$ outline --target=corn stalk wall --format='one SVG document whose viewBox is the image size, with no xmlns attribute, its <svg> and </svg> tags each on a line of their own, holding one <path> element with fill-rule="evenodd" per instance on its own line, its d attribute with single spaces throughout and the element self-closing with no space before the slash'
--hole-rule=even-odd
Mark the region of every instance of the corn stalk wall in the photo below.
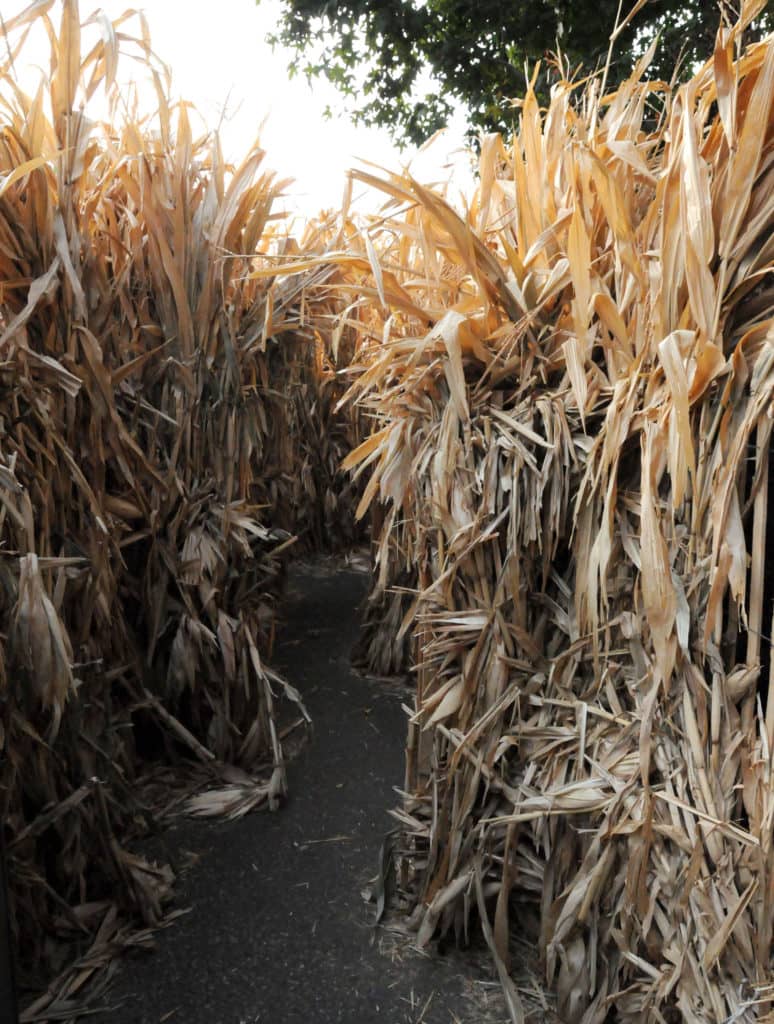
<svg viewBox="0 0 774 1024">
<path fill-rule="evenodd" d="M 769 688 L 771 603 L 764 600 L 774 365 L 772 260 L 774 43 L 771 38 L 735 57 L 742 29 L 756 9 L 748 3 L 739 26 L 720 30 L 715 58 L 677 91 L 645 79 L 648 55 L 615 94 L 600 99 L 598 84 L 557 83 L 545 112 L 528 89 L 512 145 L 493 135 L 483 140 L 479 191 L 463 219 L 439 195 L 404 177 L 383 181 L 391 202 L 373 234 L 382 254 L 379 308 L 385 308 L 385 341 L 354 389 L 377 420 L 375 432 L 347 461 L 370 475 L 363 499 L 387 504 L 375 571 L 417 573 L 418 585 L 408 622 L 417 676 L 415 713 L 409 727 L 405 801 L 395 812 L 401 827 L 398 878 L 421 945 L 441 931 L 465 938 L 476 920 L 493 953 L 514 1021 L 524 1010 L 509 972 L 515 935 L 532 934 L 562 1021 L 647 1020 L 755 1020 L 770 1012 L 774 850 L 772 845 L 774 705 Z"/>
<path fill-rule="evenodd" d="M 34 97 L 17 87 L 11 62 L 2 66 L 0 141 L 0 702 L 2 808 L 11 884 L 11 915 L 21 988 L 38 989 L 79 954 L 78 986 L 124 945 L 151 941 L 136 923 L 154 927 L 166 919 L 174 873 L 129 851 L 130 842 L 182 803 L 191 813 L 239 815 L 256 806 L 276 806 L 286 787 L 281 731 L 306 725 L 298 694 L 266 665 L 274 638 L 274 610 L 293 536 L 303 522 L 306 547 L 349 543 L 346 489 L 333 484 L 343 438 L 332 411 L 337 386 L 322 364 L 319 340 L 303 326 L 303 286 L 284 291 L 256 272 L 257 254 L 286 245 L 272 223 L 281 184 L 263 170 L 263 152 L 256 147 L 237 168 L 224 164 L 217 137 L 195 138 L 185 104 L 169 106 L 163 72 L 144 34 L 121 31 L 121 48 L 133 48 L 159 85 L 159 112 L 150 122 L 130 113 L 106 126 L 87 117 L 95 90 L 117 103 L 118 34 L 108 23 L 92 49 L 75 2 L 65 2 L 59 26 L 39 4 L 4 24 L 14 50 L 28 27 L 42 20 L 51 40 L 51 75 Z M 66 974 L 30 1010 L 34 1013 L 71 1011 L 79 998 Z"/>
</svg>

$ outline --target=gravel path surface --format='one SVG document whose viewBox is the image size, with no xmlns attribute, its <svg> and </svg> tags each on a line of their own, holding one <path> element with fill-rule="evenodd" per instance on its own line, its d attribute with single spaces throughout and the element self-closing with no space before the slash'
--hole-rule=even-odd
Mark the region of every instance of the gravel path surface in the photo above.
<svg viewBox="0 0 774 1024">
<path fill-rule="evenodd" d="M 156 952 L 126 958 L 108 995 L 110 1010 L 91 1018 L 101 1024 L 307 1024 L 338 1022 L 345 1024 L 446 1024 L 503 1019 L 482 1012 L 483 987 L 469 980 L 455 958 L 420 956 L 372 927 L 373 909 L 365 904 L 360 893 L 376 873 L 383 836 L 391 826 L 386 810 L 397 802 L 393 787 L 402 783 L 405 719 L 398 694 L 384 685 L 361 678 L 350 671 L 349 653 L 358 633 L 357 605 L 365 593 L 367 577 L 349 570 L 334 572 L 319 564 L 294 570 L 274 664 L 301 691 L 314 722 L 313 739 L 289 767 L 290 798 L 277 813 L 256 812 L 235 823 L 183 823 L 172 831 L 170 841 L 180 849 L 193 850 L 200 859 L 181 881 L 179 903 L 193 909 L 160 935 Z"/>
</svg>

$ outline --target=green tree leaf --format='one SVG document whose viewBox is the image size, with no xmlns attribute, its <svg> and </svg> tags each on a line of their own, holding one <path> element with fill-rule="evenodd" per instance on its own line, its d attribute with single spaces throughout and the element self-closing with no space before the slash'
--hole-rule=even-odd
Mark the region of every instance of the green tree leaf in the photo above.
<svg viewBox="0 0 774 1024">
<path fill-rule="evenodd" d="M 468 109 L 471 132 L 507 129 L 512 117 L 510 100 L 523 94 L 526 68 L 543 61 L 538 90 L 546 95 L 554 56 L 560 52 L 566 67 L 592 70 L 604 64 L 619 8 L 619 0 L 450 0 L 371 0 L 334 3 L 329 0 L 283 0 L 280 24 L 268 41 L 289 47 L 297 59 L 303 55 L 308 78 L 325 77 L 344 95 L 346 108 L 356 122 L 387 127 L 398 143 L 420 143 L 446 122 L 455 102 Z M 735 3 L 728 0 L 650 0 L 617 38 L 607 82 L 609 88 L 622 79 L 656 36 L 660 39 L 650 76 L 670 80 L 678 67 L 689 73 L 693 65 L 711 56 L 721 14 L 728 23 L 736 21 Z M 767 10 L 748 32 L 746 42 L 771 30 L 774 19 Z M 622 0 L 622 15 L 632 8 L 633 0 Z"/>
</svg>

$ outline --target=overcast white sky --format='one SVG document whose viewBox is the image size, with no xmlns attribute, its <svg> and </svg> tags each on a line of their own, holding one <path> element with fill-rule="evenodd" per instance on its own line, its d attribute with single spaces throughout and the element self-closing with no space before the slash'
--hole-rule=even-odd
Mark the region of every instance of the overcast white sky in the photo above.
<svg viewBox="0 0 774 1024">
<path fill-rule="evenodd" d="M 280 5 L 276 0 L 264 0 L 259 6 L 252 0 L 149 0 L 134 4 L 129 0 L 80 0 L 81 21 L 99 6 L 113 19 L 132 6 L 144 9 L 156 53 L 173 69 L 173 94 L 192 101 L 211 127 L 218 123 L 225 108 L 222 136 L 227 156 L 237 159 L 244 154 L 266 120 L 260 135 L 268 163 L 284 177 L 294 177 L 291 205 L 309 215 L 341 203 L 346 172 L 360 157 L 396 170 L 413 158 L 412 170 L 423 182 L 449 177 L 445 168 L 449 155 L 462 168 L 467 163 L 459 153 L 464 129 L 461 121 L 419 158 L 407 150 L 400 154 L 384 131 L 353 126 L 343 113 L 329 121 L 323 115 L 326 105 L 342 110 L 342 101 L 331 85 L 317 80 L 311 89 L 303 77 L 287 78 L 288 55 L 270 48 L 263 40 L 278 24 Z M 43 39 L 37 39 L 25 51 L 26 62 L 45 61 L 47 50 Z M 4 16 L 13 15 L 28 4 L 23 0 L 1 0 Z M 132 72 L 133 61 L 124 61 L 122 78 Z M 51 14 L 58 27 L 59 17 L 57 8 Z M 30 71 L 22 72 L 28 82 Z"/>
</svg>

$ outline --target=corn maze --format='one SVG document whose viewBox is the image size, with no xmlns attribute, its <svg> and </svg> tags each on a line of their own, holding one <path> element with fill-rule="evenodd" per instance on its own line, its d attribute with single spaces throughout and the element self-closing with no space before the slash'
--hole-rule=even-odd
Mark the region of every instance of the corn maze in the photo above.
<svg viewBox="0 0 774 1024">
<path fill-rule="evenodd" d="M 463 211 L 407 174 L 352 173 L 385 197 L 378 217 L 342 211 L 290 238 L 274 211 L 281 188 L 256 148 L 237 167 L 224 163 L 216 134 L 196 139 L 184 104 L 170 107 L 164 71 L 144 31 L 82 15 L 69 0 L 57 25 L 40 2 L 5 23 L 0 122 L 0 785 L 18 976 L 38 1015 L 75 1008 L 81 988 L 109 959 L 169 918 L 174 872 L 133 852 L 132 842 L 177 809 L 232 817 L 279 804 L 286 790 L 284 739 L 308 726 L 302 695 L 271 668 L 276 616 L 286 565 L 298 551 L 343 550 L 370 537 L 374 571 L 358 657 L 376 675 L 410 670 L 415 689 L 394 863 L 398 900 L 421 947 L 447 932 L 462 944 L 482 932 L 515 1022 L 526 1018 L 511 972 L 514 933 L 529 933 L 540 955 L 541 979 L 567 1023 L 771 1020 L 774 907 L 774 700 L 770 701 L 774 528 L 768 510 L 774 383 L 774 40 L 742 46 L 743 31 L 765 4 L 746 2 L 736 25 L 719 29 L 714 55 L 681 86 L 648 79 L 648 53 L 612 93 L 601 76 L 555 81 L 546 107 L 526 83 L 514 138 L 482 138 L 478 182 Z M 125 49 L 141 57 L 159 87 L 155 117 L 119 110 L 115 71 Z M 13 59 L 36 20 L 45 20 L 52 48 L 47 86 L 30 98 L 14 82 Z M 88 104 L 97 92 L 111 100 L 112 119 L 91 120 Z M 80 35 L 96 25 L 99 40 L 87 49 Z"/>
</svg>

